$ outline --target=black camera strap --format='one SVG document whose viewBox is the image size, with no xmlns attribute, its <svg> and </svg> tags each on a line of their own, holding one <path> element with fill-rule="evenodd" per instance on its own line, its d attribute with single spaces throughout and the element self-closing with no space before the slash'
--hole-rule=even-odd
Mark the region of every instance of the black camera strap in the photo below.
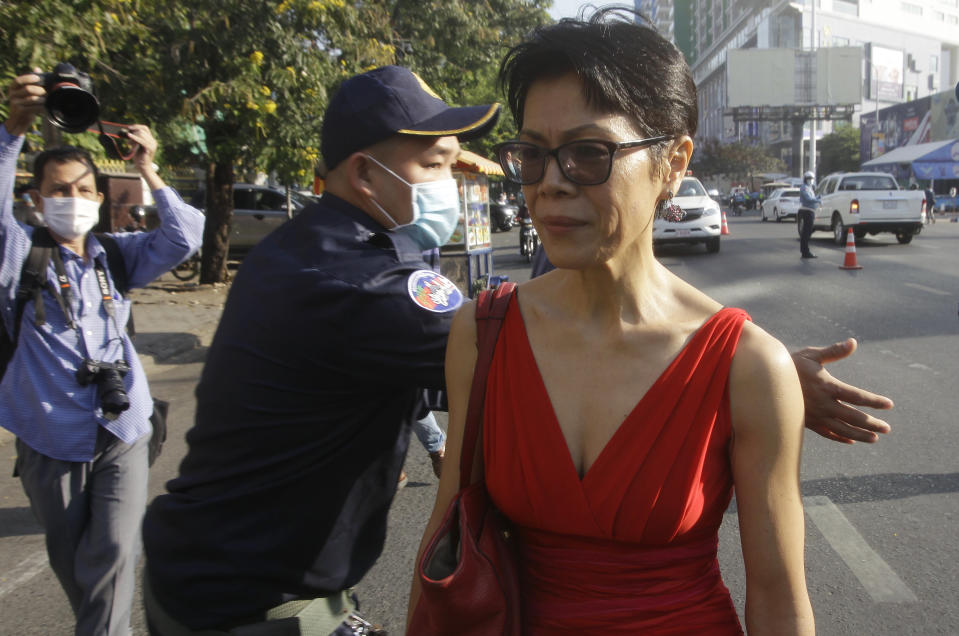
<svg viewBox="0 0 959 636">
<path fill-rule="evenodd" d="M 72 307 L 73 298 L 72 287 L 66 274 L 64 264 L 58 248 L 52 249 L 51 259 L 54 264 L 59 289 L 51 283 L 49 283 L 49 290 L 57 301 L 67 319 L 67 326 L 76 330 L 77 326 L 73 312 Z"/>
<path fill-rule="evenodd" d="M 76 320 L 73 310 L 73 288 L 65 272 L 65 268 L 59 248 L 53 248 L 51 256 L 55 270 L 59 291 L 53 284 L 49 282 L 49 291 L 57 301 L 67 320 L 67 326 L 76 330 L 86 357 L 90 358 L 89 349 L 86 343 L 82 329 Z M 101 295 L 101 301 L 108 316 L 113 320 L 118 336 L 122 334 L 116 315 L 115 305 L 112 292 L 103 266 L 98 260 L 94 259 L 94 268 Z"/>
</svg>

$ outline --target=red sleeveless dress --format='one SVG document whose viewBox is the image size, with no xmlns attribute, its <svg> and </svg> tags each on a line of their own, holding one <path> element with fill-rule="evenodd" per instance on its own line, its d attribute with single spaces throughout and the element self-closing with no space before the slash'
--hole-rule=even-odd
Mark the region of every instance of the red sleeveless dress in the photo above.
<svg viewBox="0 0 959 636">
<path fill-rule="evenodd" d="M 706 321 L 633 409 L 582 479 L 574 466 L 529 345 L 522 317 L 514 297 L 500 334 L 488 380 L 484 422 L 484 453 L 486 484 L 493 501 L 515 525 L 520 544 L 520 564 L 525 632 L 531 635 L 576 634 L 743 634 L 727 588 L 722 582 L 716 556 L 720 522 L 733 492 L 728 450 L 731 432 L 727 377 L 747 313 L 738 309 L 723 309 Z"/>
</svg>

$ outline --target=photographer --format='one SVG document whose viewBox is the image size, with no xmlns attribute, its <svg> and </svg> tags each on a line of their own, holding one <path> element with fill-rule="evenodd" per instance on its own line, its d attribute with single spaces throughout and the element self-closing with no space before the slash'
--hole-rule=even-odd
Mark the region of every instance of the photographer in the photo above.
<svg viewBox="0 0 959 636">
<path fill-rule="evenodd" d="M 96 189 L 97 169 L 86 151 L 68 146 L 44 151 L 35 159 L 32 197 L 48 228 L 35 228 L 17 222 L 12 213 L 16 160 L 27 132 L 45 105 L 46 92 L 39 74 L 31 73 L 14 78 L 8 93 L 10 114 L 0 131 L 0 309 L 4 329 L 16 346 L 0 381 L 0 423 L 17 436 L 17 470 L 36 517 L 45 529 L 49 561 L 76 613 L 76 634 L 129 634 L 135 569 L 140 549 L 139 530 L 147 495 L 148 453 L 153 405 L 145 375 L 126 329 L 131 303 L 120 292 L 103 244 L 89 232 L 98 221 L 103 194 Z M 132 162 L 153 192 L 162 225 L 155 231 L 110 235 L 103 240 L 117 247 L 128 287 L 143 286 L 185 259 L 200 246 L 204 217 L 164 184 L 152 166 L 157 144 L 147 126 L 133 125 L 128 128 L 128 139 L 137 146 Z M 18 289 L 24 287 L 22 273 L 33 245 L 41 245 L 48 232 L 50 262 L 22 301 L 23 314 L 17 321 Z"/>
</svg>

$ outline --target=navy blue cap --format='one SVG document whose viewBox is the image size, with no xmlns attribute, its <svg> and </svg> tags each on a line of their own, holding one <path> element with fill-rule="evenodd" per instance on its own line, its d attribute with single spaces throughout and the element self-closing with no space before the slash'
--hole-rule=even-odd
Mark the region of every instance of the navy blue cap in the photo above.
<svg viewBox="0 0 959 636">
<path fill-rule="evenodd" d="M 352 154 L 397 134 L 420 136 L 455 136 L 464 141 L 481 137 L 490 131 L 498 119 L 500 108 L 499 103 L 465 107 L 450 107 L 418 76 L 407 68 L 396 66 L 385 66 L 353 77 L 345 81 L 330 100 L 323 120 L 321 150 L 327 169 L 331 170 L 344 159 Z"/>
</svg>

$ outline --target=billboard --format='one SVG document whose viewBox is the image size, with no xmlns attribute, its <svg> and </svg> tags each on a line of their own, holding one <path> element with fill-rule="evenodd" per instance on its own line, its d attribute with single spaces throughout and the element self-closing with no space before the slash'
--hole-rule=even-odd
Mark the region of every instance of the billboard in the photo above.
<svg viewBox="0 0 959 636">
<path fill-rule="evenodd" d="M 904 92 L 904 60 L 905 56 L 902 50 L 893 49 L 871 44 L 869 48 L 870 61 L 869 96 L 873 100 L 877 99 L 885 101 L 902 101 Z"/>
<path fill-rule="evenodd" d="M 728 107 L 747 106 L 775 106 L 792 105 L 798 102 L 795 97 L 795 49 L 732 49 L 727 52 L 727 103 Z"/>
<path fill-rule="evenodd" d="M 959 138 L 959 103 L 952 91 L 947 91 L 882 109 L 878 112 L 880 125 L 876 126 L 876 112 L 865 112 L 860 115 L 860 155 L 863 162 L 879 156 L 899 147 Z"/>
<path fill-rule="evenodd" d="M 727 106 L 732 107 L 787 106 L 807 104 L 828 105 L 859 104 L 862 99 L 862 47 L 830 47 L 818 49 L 814 53 L 795 49 L 732 49 L 727 52 Z M 810 55 L 815 55 L 815 60 L 810 60 Z"/>
<path fill-rule="evenodd" d="M 817 105 L 859 104 L 862 100 L 862 69 L 863 49 L 859 47 L 830 47 L 817 49 L 816 54 L 817 80 L 815 90 Z"/>
</svg>

